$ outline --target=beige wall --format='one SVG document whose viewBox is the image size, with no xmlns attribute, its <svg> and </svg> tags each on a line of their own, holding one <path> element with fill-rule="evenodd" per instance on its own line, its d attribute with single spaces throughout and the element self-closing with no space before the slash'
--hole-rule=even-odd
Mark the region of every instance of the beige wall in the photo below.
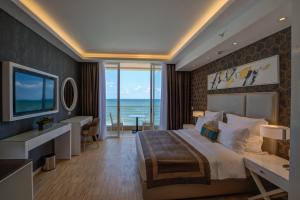
<svg viewBox="0 0 300 200">
<path fill-rule="evenodd" d="M 300 95 L 300 46 L 300 0 L 293 0 L 292 15 L 292 75 L 292 86 L 291 84 L 292 89 L 291 120 L 291 164 L 290 181 L 290 185 L 289 200 L 299 200 L 300 198 L 300 154 Z"/>
</svg>

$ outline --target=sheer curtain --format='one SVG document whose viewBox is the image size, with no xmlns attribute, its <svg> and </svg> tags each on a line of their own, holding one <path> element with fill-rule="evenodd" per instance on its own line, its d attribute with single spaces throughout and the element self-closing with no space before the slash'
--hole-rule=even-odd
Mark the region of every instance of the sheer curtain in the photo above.
<svg viewBox="0 0 300 200">
<path fill-rule="evenodd" d="M 100 123 L 99 138 L 100 140 L 104 140 L 106 137 L 106 98 L 106 90 L 105 71 L 105 67 L 103 61 L 100 61 L 99 64 L 99 115 Z"/>
<path fill-rule="evenodd" d="M 161 95 L 160 112 L 160 125 L 159 129 L 164 130 L 166 130 L 168 126 L 167 123 L 168 104 L 168 100 L 167 83 L 167 66 L 166 64 L 162 64 L 161 84 Z"/>
</svg>

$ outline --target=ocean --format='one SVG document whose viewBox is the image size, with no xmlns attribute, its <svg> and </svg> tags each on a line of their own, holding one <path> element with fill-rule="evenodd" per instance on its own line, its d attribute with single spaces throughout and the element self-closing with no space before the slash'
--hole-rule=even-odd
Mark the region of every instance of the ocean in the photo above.
<svg viewBox="0 0 300 200">
<path fill-rule="evenodd" d="M 16 100 L 15 111 L 16 113 L 31 112 L 42 110 L 43 108 L 42 103 L 43 105 L 42 100 Z M 49 110 L 54 108 L 54 100 L 52 99 L 46 99 L 44 108 L 45 110 L 49 109 Z"/>
<path fill-rule="evenodd" d="M 123 122 L 125 126 L 128 125 L 135 125 L 136 123 L 136 118 L 131 118 L 130 115 L 145 115 L 145 118 L 141 119 L 139 119 L 139 124 L 141 125 L 143 121 L 150 122 L 150 100 L 148 99 L 120 99 L 120 114 L 121 122 Z M 113 121 L 115 124 L 117 121 L 117 99 L 107 99 L 106 102 L 106 123 L 107 125 L 111 125 L 110 114 L 112 115 Z M 160 99 L 155 99 L 154 102 L 154 123 L 155 125 L 159 125 L 160 117 Z"/>
</svg>

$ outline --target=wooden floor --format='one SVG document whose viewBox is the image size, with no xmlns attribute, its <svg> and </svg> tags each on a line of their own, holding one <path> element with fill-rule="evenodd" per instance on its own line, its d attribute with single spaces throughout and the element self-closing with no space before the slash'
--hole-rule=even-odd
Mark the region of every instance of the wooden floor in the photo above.
<svg viewBox="0 0 300 200">
<path fill-rule="evenodd" d="M 135 142 L 134 137 L 124 137 L 120 139 L 108 139 L 104 142 L 100 142 L 100 146 L 97 150 L 96 146 L 89 146 L 81 156 L 72 157 L 72 160 L 59 162 L 55 170 L 48 172 L 42 172 L 34 177 L 34 186 L 35 200 L 142 200 L 142 191 L 140 186 L 139 177 L 137 169 Z M 210 198 L 210 200 L 242 200 L 247 199 L 245 195 L 240 195 L 238 196 L 233 196 Z"/>
</svg>

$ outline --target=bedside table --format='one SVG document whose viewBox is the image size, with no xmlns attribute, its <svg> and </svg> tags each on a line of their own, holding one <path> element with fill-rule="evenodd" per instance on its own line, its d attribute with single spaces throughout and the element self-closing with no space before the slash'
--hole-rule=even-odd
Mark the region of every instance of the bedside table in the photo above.
<svg viewBox="0 0 300 200">
<path fill-rule="evenodd" d="M 282 166 L 288 164 L 289 161 L 274 155 L 270 155 L 247 155 L 244 160 L 246 168 L 250 171 L 250 173 L 254 180 L 261 194 L 247 199 L 251 200 L 260 199 L 270 200 L 270 196 L 277 194 L 283 193 L 284 192 L 288 192 L 289 182 L 289 171 Z M 260 179 L 262 177 L 275 185 L 280 188 L 270 191 L 266 191 Z"/>
<path fill-rule="evenodd" d="M 193 124 L 183 124 L 183 129 L 190 129 L 195 128 L 195 125 Z"/>
</svg>

